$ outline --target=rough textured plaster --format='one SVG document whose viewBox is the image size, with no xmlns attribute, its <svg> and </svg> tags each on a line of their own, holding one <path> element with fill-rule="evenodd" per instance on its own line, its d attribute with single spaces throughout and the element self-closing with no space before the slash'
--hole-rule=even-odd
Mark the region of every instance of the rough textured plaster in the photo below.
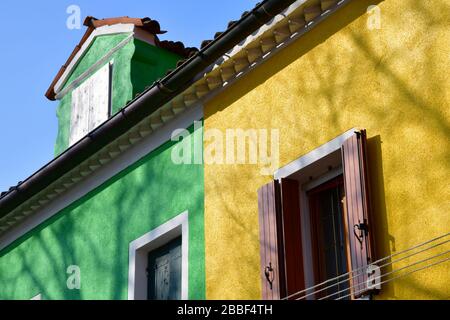
<svg viewBox="0 0 450 320">
<path fill-rule="evenodd" d="M 448 232 L 450 223 L 450 189 L 448 183 L 450 179 L 450 82 L 448 77 L 449 63 L 449 3 L 443 0 L 423 1 L 375 1 L 359 0 L 353 2 L 302 38 L 226 90 L 205 107 L 205 129 L 250 128 L 280 128 L 280 166 L 284 165 L 316 148 L 353 127 L 366 128 L 369 136 L 369 152 L 378 257 L 385 256 Z M 261 298 L 257 189 L 270 181 L 270 177 L 260 175 L 258 166 L 246 165 L 205 165 L 206 295 L 208 299 L 257 299 Z M 447 263 L 402 279 L 383 287 L 383 294 L 377 298 L 392 299 L 418 299 L 449 298 L 450 269 Z M 378 3 L 381 10 L 381 30 L 368 30 L 366 9 L 369 5 Z M 401 268 L 406 263 L 397 263 L 394 268 Z M 442 248 L 427 254 L 442 252 Z M 411 259 L 406 264 L 417 260 Z"/>
</svg>

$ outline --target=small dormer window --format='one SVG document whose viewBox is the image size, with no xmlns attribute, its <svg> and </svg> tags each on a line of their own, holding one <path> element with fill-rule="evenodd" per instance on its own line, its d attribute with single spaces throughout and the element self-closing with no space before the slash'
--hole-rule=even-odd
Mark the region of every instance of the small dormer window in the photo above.
<svg viewBox="0 0 450 320">
<path fill-rule="evenodd" d="M 111 85 L 111 68 L 112 64 L 108 63 L 83 82 L 82 84 L 75 88 L 72 92 L 71 117 L 69 145 L 71 146 L 109 118 L 110 113 L 111 97 L 110 91 Z"/>
</svg>

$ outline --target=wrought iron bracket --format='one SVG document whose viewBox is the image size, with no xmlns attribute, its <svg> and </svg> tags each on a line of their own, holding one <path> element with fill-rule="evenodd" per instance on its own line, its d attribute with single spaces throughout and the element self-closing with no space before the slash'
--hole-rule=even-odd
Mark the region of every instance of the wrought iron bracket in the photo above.
<svg viewBox="0 0 450 320">
<path fill-rule="evenodd" d="M 274 275 L 274 270 L 272 266 L 271 262 L 269 262 L 269 265 L 265 267 L 265 275 L 266 279 L 268 282 L 270 286 L 271 291 L 273 287 Z"/>
<path fill-rule="evenodd" d="M 367 237 L 368 235 L 369 229 L 368 231 L 368 226 L 366 223 L 362 223 L 360 222 L 359 224 L 355 224 L 353 228 L 354 234 L 362 248 L 363 244 L 364 237 Z M 359 230 L 359 235 L 358 233 Z"/>
</svg>

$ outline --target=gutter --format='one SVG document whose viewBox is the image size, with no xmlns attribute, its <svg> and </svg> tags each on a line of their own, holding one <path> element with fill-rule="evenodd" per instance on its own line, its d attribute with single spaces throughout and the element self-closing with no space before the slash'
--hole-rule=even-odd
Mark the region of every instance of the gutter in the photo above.
<svg viewBox="0 0 450 320">
<path fill-rule="evenodd" d="M 161 80 L 156 82 L 135 99 L 127 106 L 81 140 L 10 191 L 0 199 L 0 218 L 4 217 L 10 212 L 24 202 L 37 194 L 66 173 L 72 170 L 110 142 L 118 138 L 140 122 L 144 118 L 150 115 L 177 95 L 189 87 L 196 75 L 200 73 L 262 25 L 266 23 L 295 1 L 293 0 L 266 0 L 259 4 L 251 11 L 244 14 L 241 19 L 234 24 L 181 65 Z"/>
</svg>

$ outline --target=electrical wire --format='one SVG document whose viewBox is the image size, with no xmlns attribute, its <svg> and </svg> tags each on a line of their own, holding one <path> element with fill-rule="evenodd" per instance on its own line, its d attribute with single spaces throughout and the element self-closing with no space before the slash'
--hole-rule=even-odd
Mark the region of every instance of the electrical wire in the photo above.
<svg viewBox="0 0 450 320">
<path fill-rule="evenodd" d="M 450 258 L 446 258 L 446 259 L 441 260 L 431 264 L 408 272 L 397 276 L 393 278 L 385 280 L 379 283 L 379 285 L 384 284 L 389 282 L 403 277 L 422 270 L 432 267 L 441 263 L 443 263 L 450 260 Z M 360 290 L 360 291 L 348 294 L 346 296 L 340 297 L 334 300 L 341 300 L 352 295 L 353 294 L 358 294 L 364 292 L 364 290 Z"/>
<path fill-rule="evenodd" d="M 366 267 L 360 268 L 359 270 L 363 269 L 362 272 L 358 272 L 358 273 L 350 276 L 350 277 L 340 281 L 336 283 L 320 289 L 302 296 L 302 297 L 296 299 L 296 300 L 300 300 L 308 297 L 331 288 L 337 285 L 341 284 L 358 277 L 365 274 L 367 266 Z M 445 240 L 447 241 L 441 242 L 439 243 L 421 250 L 403 257 L 384 264 L 378 267 L 380 268 L 380 269 L 392 264 L 396 263 L 421 253 L 439 246 L 446 243 L 450 242 L 450 240 Z M 352 271 L 355 272 L 359 269 Z M 293 294 L 296 295 L 298 294 Z"/>
<path fill-rule="evenodd" d="M 312 286 L 308 288 L 301 290 L 286 297 L 282 299 L 284 300 L 289 299 L 322 286 L 326 284 L 334 281 L 344 277 L 348 277 L 350 275 L 363 270 L 365 272 L 367 266 L 364 266 L 357 269 L 348 272 L 331 279 L 329 279 L 318 284 Z M 391 258 L 413 250 L 446 237 L 450 235 L 450 232 L 445 234 L 434 238 L 404 250 L 395 253 L 380 259 L 371 263 L 371 266 L 381 262 L 391 259 Z M 450 241 L 450 239 L 441 243 L 432 246 L 426 249 L 423 249 L 414 254 L 409 255 L 409 257 L 427 250 L 431 249 L 435 247 L 446 243 Z M 408 257 L 404 257 L 391 262 L 394 263 L 402 260 Z M 344 279 L 341 283 L 350 280 L 348 279 Z M 311 295 L 318 291 L 310 293 L 307 296 Z M 329 287 L 336 285 L 335 283 Z"/>
<path fill-rule="evenodd" d="M 448 250 L 444 252 L 425 259 L 417 261 L 411 264 L 401 268 L 388 272 L 377 277 L 374 277 L 373 280 L 378 280 L 389 275 L 403 270 L 411 267 L 425 262 L 444 255 L 449 253 L 450 251 L 450 250 Z M 355 288 L 365 284 L 366 282 L 365 281 L 356 284 L 350 287 L 343 290 L 339 291 L 336 292 L 321 298 L 318 300 L 324 300 L 331 297 L 341 293 L 343 293 L 349 290 L 355 289 Z M 358 290 L 357 292 L 360 293 L 367 290 L 368 289 Z M 357 294 L 356 292 L 354 293 L 350 293 L 348 296 L 353 294 Z M 447 260 L 450 259 L 449 257 Z"/>
</svg>

